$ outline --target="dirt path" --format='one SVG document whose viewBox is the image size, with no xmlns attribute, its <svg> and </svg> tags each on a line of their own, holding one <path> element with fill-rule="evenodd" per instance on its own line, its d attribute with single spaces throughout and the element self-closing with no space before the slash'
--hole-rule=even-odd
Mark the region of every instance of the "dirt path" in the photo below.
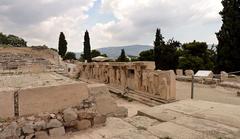
<svg viewBox="0 0 240 139">
<path fill-rule="evenodd" d="M 218 86 L 217 87 L 206 85 L 199 84 L 195 84 L 194 91 L 194 99 L 210 101 L 216 102 L 223 103 L 231 104 L 240 105 L 240 97 L 237 97 L 237 90 L 235 89 L 225 88 Z M 191 90 L 191 83 L 185 82 L 181 82 L 177 81 L 176 86 L 177 93 L 176 91 L 177 96 L 176 96 L 178 100 L 188 99 L 190 98 Z"/>
</svg>

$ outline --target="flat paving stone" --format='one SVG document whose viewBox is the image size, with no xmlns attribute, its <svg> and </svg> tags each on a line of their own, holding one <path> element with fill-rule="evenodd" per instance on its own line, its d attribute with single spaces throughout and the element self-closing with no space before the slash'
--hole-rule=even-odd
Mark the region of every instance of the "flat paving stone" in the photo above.
<svg viewBox="0 0 240 139">
<path fill-rule="evenodd" d="M 194 117 L 184 116 L 186 117 L 181 117 L 175 120 L 171 121 L 171 122 L 176 124 L 179 125 L 186 127 L 190 129 L 204 133 L 204 134 L 213 136 L 217 138 L 235 138 L 240 137 L 240 129 L 238 128 L 233 127 L 216 122 L 208 120 L 203 119 L 199 119 Z"/>
<path fill-rule="evenodd" d="M 160 138 L 168 138 L 166 137 L 173 139 L 215 139 L 215 137 L 207 135 L 197 131 L 187 128 L 183 126 L 178 125 L 170 122 L 165 122 L 158 125 L 150 127 L 147 130 L 154 135 L 159 137 Z"/>
</svg>

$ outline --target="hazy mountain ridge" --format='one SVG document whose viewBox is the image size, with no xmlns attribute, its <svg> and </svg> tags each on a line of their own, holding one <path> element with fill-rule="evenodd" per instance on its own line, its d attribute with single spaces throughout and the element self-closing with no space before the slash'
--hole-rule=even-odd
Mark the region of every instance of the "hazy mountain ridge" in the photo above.
<svg viewBox="0 0 240 139">
<path fill-rule="evenodd" d="M 107 54 L 108 56 L 108 57 L 112 58 L 116 58 L 120 55 L 121 51 L 121 49 L 124 49 L 126 54 L 126 55 L 133 56 L 139 56 L 140 52 L 154 48 L 152 47 L 154 46 L 146 45 L 130 45 L 126 46 L 118 46 L 108 47 L 96 49 L 99 51 L 103 54 Z M 79 58 L 81 53 L 76 53 L 76 57 Z"/>
<path fill-rule="evenodd" d="M 98 50 L 102 53 L 109 55 L 107 56 L 113 58 L 117 58 L 120 54 L 121 53 L 121 49 L 124 49 L 126 54 L 126 55 L 135 56 L 139 56 L 140 52 L 154 48 L 152 47 L 154 46 L 146 45 L 131 45 L 127 46 L 123 46 L 109 47 L 97 49 Z"/>
</svg>

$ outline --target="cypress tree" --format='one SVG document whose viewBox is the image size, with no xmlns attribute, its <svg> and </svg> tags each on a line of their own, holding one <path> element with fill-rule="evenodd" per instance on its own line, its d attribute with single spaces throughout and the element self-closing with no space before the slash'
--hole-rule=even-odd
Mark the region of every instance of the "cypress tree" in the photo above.
<svg viewBox="0 0 240 139">
<path fill-rule="evenodd" d="M 63 32 L 61 32 L 59 37 L 58 52 L 61 57 L 64 58 L 65 55 L 67 51 L 67 41 L 65 40 L 65 36 Z"/>
<path fill-rule="evenodd" d="M 91 56 L 91 52 L 90 39 L 88 31 L 86 30 L 84 37 L 84 56 L 83 54 L 84 60 L 87 60 L 87 62 L 91 62 L 92 61 Z"/>
<path fill-rule="evenodd" d="M 162 51 L 165 44 L 164 40 L 163 39 L 163 35 L 162 37 L 161 30 L 159 29 L 157 29 L 155 37 L 154 46 L 154 53 L 155 69 L 157 70 L 161 69 L 161 61 Z"/>
<path fill-rule="evenodd" d="M 222 70 L 229 72 L 233 71 L 237 71 L 240 70 L 240 1 L 238 0 L 222 0 L 223 10 L 219 13 L 222 17 L 222 22 L 223 22 L 222 26 L 220 30 L 216 35 L 218 40 L 217 53 L 216 69 L 218 72 Z"/>
<path fill-rule="evenodd" d="M 125 50 L 123 49 L 122 48 L 121 53 L 117 60 L 115 61 L 120 62 L 129 62 L 129 60 L 126 56 L 125 54 Z"/>
</svg>

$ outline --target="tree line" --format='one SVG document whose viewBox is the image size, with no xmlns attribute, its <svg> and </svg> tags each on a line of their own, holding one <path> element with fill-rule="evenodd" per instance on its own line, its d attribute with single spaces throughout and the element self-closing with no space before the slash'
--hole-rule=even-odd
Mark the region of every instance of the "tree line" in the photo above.
<svg viewBox="0 0 240 139">
<path fill-rule="evenodd" d="M 17 36 L 13 35 L 9 34 L 11 35 L 7 35 L 0 32 L 0 46 L 16 47 L 27 47 L 27 42 L 23 39 Z"/>
</svg>

